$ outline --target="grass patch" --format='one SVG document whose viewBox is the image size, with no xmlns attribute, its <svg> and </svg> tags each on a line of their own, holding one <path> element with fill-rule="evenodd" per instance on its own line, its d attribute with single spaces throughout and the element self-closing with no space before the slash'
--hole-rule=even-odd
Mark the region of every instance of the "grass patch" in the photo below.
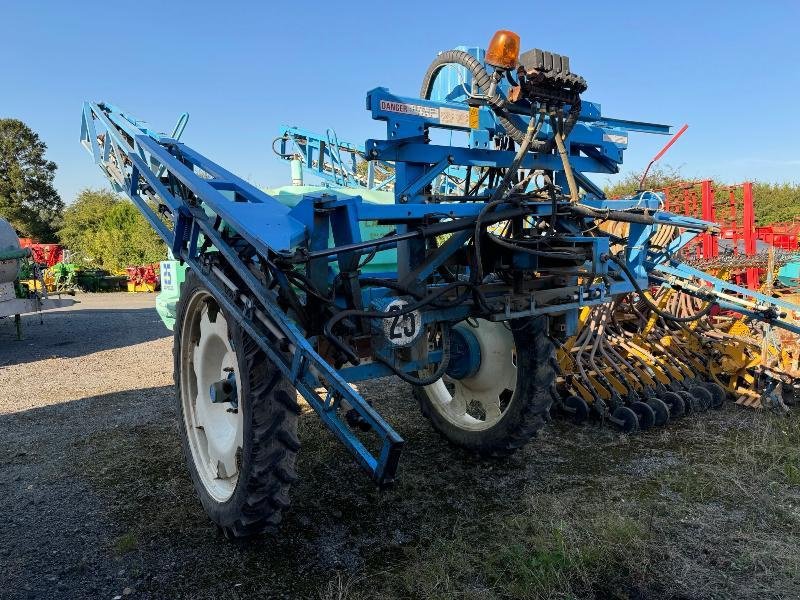
<svg viewBox="0 0 800 600">
<path fill-rule="evenodd" d="M 115 540 L 115 550 L 118 555 L 124 555 L 137 549 L 138 543 L 136 536 L 133 532 L 127 532 Z"/>
<path fill-rule="evenodd" d="M 380 578 L 378 587 L 386 590 L 380 597 L 444 598 L 550 598 L 564 596 L 583 597 L 601 594 L 614 598 L 614 590 L 627 590 L 644 577 L 644 569 L 648 563 L 647 548 L 648 532 L 634 519 L 613 512 L 593 517 L 582 511 L 569 520 L 560 518 L 559 510 L 549 511 L 543 507 L 514 515 L 488 515 L 484 524 L 456 526 L 453 536 L 434 540 L 409 551 L 403 564 L 394 565 L 392 573 Z"/>
</svg>

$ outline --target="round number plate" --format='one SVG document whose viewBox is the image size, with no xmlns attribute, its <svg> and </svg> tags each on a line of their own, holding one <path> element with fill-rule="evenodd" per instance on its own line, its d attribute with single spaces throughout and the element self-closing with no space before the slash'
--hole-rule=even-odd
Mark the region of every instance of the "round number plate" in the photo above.
<svg viewBox="0 0 800 600">
<path fill-rule="evenodd" d="M 383 328 L 385 337 L 392 345 L 402 347 L 409 346 L 418 338 L 422 331 L 422 324 L 420 312 L 416 310 L 406 314 L 383 318 Z M 408 304 L 405 300 L 397 299 L 388 304 L 385 309 L 388 313 L 401 311 Z"/>
</svg>

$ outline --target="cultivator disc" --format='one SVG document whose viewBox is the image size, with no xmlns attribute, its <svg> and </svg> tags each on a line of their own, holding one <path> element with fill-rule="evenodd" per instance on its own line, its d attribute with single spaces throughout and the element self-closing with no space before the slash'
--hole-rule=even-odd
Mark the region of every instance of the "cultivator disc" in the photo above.
<svg viewBox="0 0 800 600">
<path fill-rule="evenodd" d="M 629 407 L 636 415 L 641 429 L 664 425 L 670 420 L 687 414 L 720 408 L 729 397 L 742 406 L 784 410 L 793 399 L 798 380 L 793 364 L 797 339 L 793 333 L 768 337 L 768 328 L 749 325 L 742 319 L 719 311 L 707 311 L 704 302 L 674 289 L 661 288 L 653 299 L 657 308 L 686 322 L 671 321 L 658 314 L 638 295 L 631 295 L 610 305 L 583 309 L 578 332 L 558 349 L 559 376 L 556 387 L 563 400 L 557 399 L 556 406 L 565 414 L 572 414 L 577 398 L 586 401 L 595 417 L 601 419 L 616 415 L 629 418 L 629 414 L 619 412 L 619 407 Z M 642 407 L 643 402 L 655 413 L 655 420 Z"/>
</svg>

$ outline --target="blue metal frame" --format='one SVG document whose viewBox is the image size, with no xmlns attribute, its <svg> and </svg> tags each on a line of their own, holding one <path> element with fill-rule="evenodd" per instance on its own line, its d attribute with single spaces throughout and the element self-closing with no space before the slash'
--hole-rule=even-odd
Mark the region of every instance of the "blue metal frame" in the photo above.
<svg viewBox="0 0 800 600">
<path fill-rule="evenodd" d="M 128 119 L 108 106 L 88 103 L 84 106 L 81 139 L 117 189 L 131 198 L 177 257 L 188 264 L 222 305 L 257 343 L 373 478 L 383 485 L 393 478 L 403 440 L 361 396 L 355 392 L 334 368 L 321 357 L 292 321 L 278 308 L 277 299 L 252 273 L 235 250 L 219 233 L 205 209 L 220 217 L 248 243 L 265 255 L 273 248 L 287 248 L 305 239 L 305 227 L 295 222 L 284 205 L 185 146 L 165 136 L 135 129 Z M 345 401 L 380 438 L 381 451 L 375 456 L 339 417 L 339 408 Z M 243 281 L 247 289 L 232 289 L 224 284 L 230 281 L 205 260 L 198 248 L 201 236 L 209 240 Z M 160 172 L 180 183 L 196 197 L 193 204 L 169 190 L 163 180 L 155 175 Z M 246 292 L 259 304 L 236 302 L 236 296 Z M 159 203 L 167 206 L 171 222 L 162 219 Z M 293 359 L 277 349 L 286 343 Z M 103 134 L 103 149 L 97 142 L 99 134 Z M 212 176 L 203 179 L 198 173 Z M 316 389 L 325 389 L 323 396 Z M 132 145 L 123 133 L 131 137 Z"/>
<path fill-rule="evenodd" d="M 362 242 L 357 222 L 381 219 L 397 223 L 398 234 L 407 230 L 404 224 L 428 216 L 433 209 L 422 202 L 421 191 L 442 171 L 452 165 L 501 167 L 510 165 L 513 153 L 475 148 L 444 147 L 421 143 L 420 130 L 437 124 L 448 129 L 461 126 L 437 123 L 423 115 L 398 115 L 380 109 L 381 100 L 408 102 L 379 89 L 368 94 L 375 118 L 387 121 L 388 141 L 368 141 L 371 157 L 396 162 L 396 205 L 365 204 L 360 197 L 312 194 L 291 209 L 172 137 L 159 134 L 110 104 L 85 104 L 80 139 L 117 190 L 127 193 L 175 254 L 192 268 L 222 305 L 253 338 L 375 480 L 385 484 L 393 478 L 403 440 L 347 382 L 387 375 L 392 371 L 378 361 L 338 370 L 325 361 L 285 311 L 278 308 L 277 297 L 255 277 L 242 259 L 238 247 L 245 244 L 263 258 L 304 245 L 326 247 L 328 234 L 314 235 L 320 225 L 313 220 L 320 209 L 333 216 L 324 225 L 325 232 L 332 228 L 338 251 L 323 259 L 343 261 L 347 245 Z M 606 301 L 609 290 L 601 284 L 577 290 L 575 303 L 541 307 L 532 293 L 527 308 L 514 309 L 508 304 L 492 318 L 502 320 L 537 314 L 562 313 Z M 343 403 L 352 406 L 382 442 L 379 454 L 372 454 L 358 435 L 340 419 L 338 410 Z M 434 212 L 448 218 L 473 220 L 485 204 L 481 202 L 438 205 Z M 243 290 L 232 284 L 201 250 L 201 239 L 208 240 L 245 286 Z M 591 247 L 597 274 L 607 273 L 607 265 L 596 259 L 609 248 L 605 239 L 573 236 L 563 241 Z M 458 321 L 470 315 L 470 307 L 462 306 L 425 312 L 424 321 Z M 398 278 L 413 274 L 413 284 L 422 284 L 435 264 L 414 272 L 419 265 L 407 257 L 400 262 Z M 380 297 L 393 293 L 385 289 L 370 289 L 363 294 L 364 306 L 371 306 Z M 530 214 L 546 216 L 553 210 L 549 202 L 531 203 Z M 236 244 L 231 244 L 213 224 L 217 216 L 236 237 Z M 524 167 L 558 168 L 549 157 L 524 162 Z M 575 165 L 602 170 L 602 162 L 578 158 Z M 613 285 L 611 293 L 626 293 L 633 288 L 620 280 Z M 417 358 L 402 363 L 403 370 L 413 371 L 421 368 Z M 456 109 L 447 103 L 417 101 L 430 108 Z M 632 201 L 656 209 L 657 201 L 636 199 Z M 392 348 L 377 348 L 377 353 L 390 357 Z M 277 349 L 281 344 L 288 345 L 291 358 Z M 442 259 L 458 250 L 459 244 L 452 244 L 452 249 Z M 531 260 L 529 256 L 519 255 L 517 261 Z M 322 397 L 315 390 L 320 388 L 327 390 Z"/>
<path fill-rule="evenodd" d="M 282 126 L 276 142 L 280 142 L 280 150 L 275 150 L 279 156 L 287 160 L 299 160 L 304 171 L 320 179 L 328 185 L 339 187 L 352 187 L 376 190 L 390 190 L 393 186 L 395 175 L 388 175 L 394 167 L 381 161 L 369 161 L 366 176 L 358 173 L 357 167 L 360 158 L 365 159 L 366 155 L 363 145 L 340 140 L 334 130 L 328 129 L 324 136 L 303 128 Z M 378 171 L 387 174 L 379 182 L 376 176 Z"/>
</svg>

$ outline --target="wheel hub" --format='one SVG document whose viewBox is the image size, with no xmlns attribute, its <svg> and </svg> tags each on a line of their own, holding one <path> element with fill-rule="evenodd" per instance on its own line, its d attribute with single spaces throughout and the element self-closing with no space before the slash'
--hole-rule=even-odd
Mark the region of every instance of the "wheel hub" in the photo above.
<svg viewBox="0 0 800 600">
<path fill-rule="evenodd" d="M 504 324 L 480 320 L 478 328 L 465 323 L 454 328 L 455 347 L 451 349 L 455 354 L 455 363 L 448 371 L 444 378 L 429 386 L 425 390 L 439 412 L 449 421 L 461 428 L 475 431 L 489 428 L 499 422 L 513 395 L 517 379 L 516 357 L 513 336 Z"/>
<path fill-rule="evenodd" d="M 198 473 L 209 494 L 219 501 L 227 500 L 234 493 L 238 476 L 238 456 L 242 446 L 243 424 L 240 408 L 241 391 L 236 374 L 238 366 L 235 352 L 229 338 L 228 325 L 222 313 L 211 306 L 210 296 L 199 294 L 192 301 L 187 311 L 182 346 L 182 374 L 181 389 L 185 423 L 192 453 Z"/>
</svg>

